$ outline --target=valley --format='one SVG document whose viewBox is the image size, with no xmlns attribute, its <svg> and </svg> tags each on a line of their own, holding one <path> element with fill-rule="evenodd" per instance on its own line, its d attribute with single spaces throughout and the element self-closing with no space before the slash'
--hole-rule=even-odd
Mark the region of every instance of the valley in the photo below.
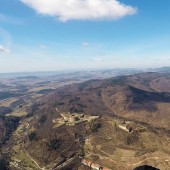
<svg viewBox="0 0 170 170">
<path fill-rule="evenodd" d="M 3 79 L 2 84 L 8 84 L 11 88 L 5 86 L 1 91 L 6 93 L 0 103 L 0 111 L 1 117 L 0 122 L 1 134 L 0 132 L 1 148 L 1 157 L 8 159 L 9 167 L 13 170 L 55 170 L 59 169 L 80 170 L 87 170 L 91 168 L 95 169 L 95 167 L 111 170 L 136 170 L 135 168 L 146 165 L 154 167 L 161 170 L 169 170 L 170 166 L 170 88 L 170 77 L 169 73 L 146 72 L 129 75 L 123 75 L 108 77 L 102 74 L 103 77 L 96 79 L 92 77 L 84 80 L 84 74 L 77 79 L 69 79 L 63 83 L 57 76 L 49 76 L 48 78 L 26 77 L 19 79 L 24 89 L 16 86 L 17 79 Z M 49 81 L 46 83 L 39 87 L 40 81 Z"/>
</svg>

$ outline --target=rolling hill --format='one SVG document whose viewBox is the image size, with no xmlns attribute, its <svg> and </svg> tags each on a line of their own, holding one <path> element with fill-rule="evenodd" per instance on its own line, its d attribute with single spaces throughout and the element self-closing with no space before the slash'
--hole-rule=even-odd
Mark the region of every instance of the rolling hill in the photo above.
<svg viewBox="0 0 170 170">
<path fill-rule="evenodd" d="M 149 72 L 126 76 L 121 76 L 107 79 L 91 80 L 81 83 L 76 83 L 59 88 L 47 95 L 46 94 L 36 100 L 29 110 L 27 115 L 22 117 L 18 127 L 10 137 L 5 146 L 8 149 L 10 157 L 10 166 L 14 169 L 21 169 L 25 170 L 30 169 L 52 170 L 63 169 L 82 170 L 89 169 L 88 165 L 81 164 L 81 161 L 90 162 L 98 166 L 105 167 L 109 169 L 120 170 L 120 169 L 131 170 L 137 168 L 148 167 L 144 165 L 149 165 L 162 170 L 167 170 L 170 166 L 170 99 L 170 74 L 153 73 Z"/>
</svg>

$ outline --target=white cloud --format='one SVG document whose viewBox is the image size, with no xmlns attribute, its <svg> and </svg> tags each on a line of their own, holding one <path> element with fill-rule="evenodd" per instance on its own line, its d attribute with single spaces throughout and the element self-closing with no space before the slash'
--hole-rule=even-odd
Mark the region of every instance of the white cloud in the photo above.
<svg viewBox="0 0 170 170">
<path fill-rule="evenodd" d="M 137 9 L 131 6 L 123 4 L 117 0 L 19 0 L 22 2 L 35 10 L 39 13 L 44 15 L 48 15 L 56 17 L 60 20 L 62 21 L 73 20 L 100 20 L 104 19 L 113 20 L 118 19 L 125 16 L 135 14 L 137 11 Z"/>
<path fill-rule="evenodd" d="M 95 58 L 91 60 L 97 62 L 102 62 L 104 60 L 100 58 Z"/>
<path fill-rule="evenodd" d="M 0 52 L 5 52 L 9 53 L 10 51 L 10 50 L 6 48 L 1 45 L 0 46 Z"/>
</svg>

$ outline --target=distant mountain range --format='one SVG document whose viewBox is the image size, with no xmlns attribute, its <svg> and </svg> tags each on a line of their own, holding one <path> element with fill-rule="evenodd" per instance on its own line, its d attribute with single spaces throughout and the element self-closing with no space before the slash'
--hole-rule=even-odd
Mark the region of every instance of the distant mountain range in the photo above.
<svg viewBox="0 0 170 170">
<path fill-rule="evenodd" d="M 57 71 L 52 71 L 28 72 L 4 73 L 0 73 L 0 78 L 12 78 L 27 79 L 25 78 L 32 79 L 30 78 L 34 79 L 39 77 L 54 76 L 58 77 L 63 76 L 77 75 L 78 76 L 86 75 L 91 76 L 96 76 L 99 78 L 104 78 L 116 76 L 121 75 L 125 75 L 138 73 L 143 72 L 156 72 L 169 73 L 170 71 L 170 67 L 161 67 L 159 68 L 142 68 L 144 69 L 138 68 L 126 68 L 100 69 L 95 69 L 79 70 L 75 70 Z"/>
</svg>

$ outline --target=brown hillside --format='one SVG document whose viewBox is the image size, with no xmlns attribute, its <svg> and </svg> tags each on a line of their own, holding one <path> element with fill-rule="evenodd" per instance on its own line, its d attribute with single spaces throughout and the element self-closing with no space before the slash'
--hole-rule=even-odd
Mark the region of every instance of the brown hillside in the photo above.
<svg viewBox="0 0 170 170">
<path fill-rule="evenodd" d="M 91 80 L 84 83 L 66 86 L 58 90 L 54 93 L 42 99 L 43 103 L 54 105 L 59 108 L 60 111 L 68 111 L 72 112 L 85 113 L 91 115 L 100 115 L 109 114 L 116 115 L 148 123 L 154 126 L 161 127 L 170 128 L 169 117 L 170 119 L 170 77 L 168 74 L 150 73 L 144 73 L 131 76 L 123 76 L 110 79 L 102 80 Z"/>
</svg>

